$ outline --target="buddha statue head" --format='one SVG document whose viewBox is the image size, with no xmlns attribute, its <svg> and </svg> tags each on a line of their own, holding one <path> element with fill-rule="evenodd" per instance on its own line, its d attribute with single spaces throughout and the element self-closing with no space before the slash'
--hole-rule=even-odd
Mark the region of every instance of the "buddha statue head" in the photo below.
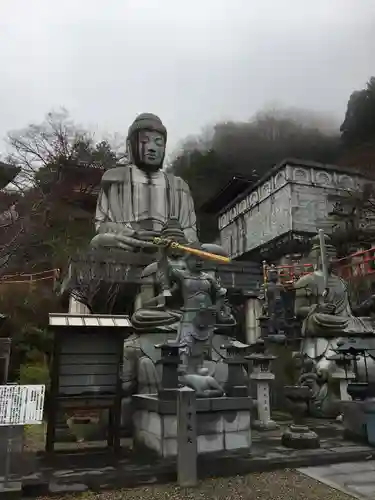
<svg viewBox="0 0 375 500">
<path fill-rule="evenodd" d="M 138 167 L 147 172 L 154 172 L 162 168 L 165 154 L 167 135 L 166 129 L 159 117 L 151 113 L 142 113 L 137 117 L 129 128 L 127 139 L 127 149 L 130 161 Z"/>
</svg>

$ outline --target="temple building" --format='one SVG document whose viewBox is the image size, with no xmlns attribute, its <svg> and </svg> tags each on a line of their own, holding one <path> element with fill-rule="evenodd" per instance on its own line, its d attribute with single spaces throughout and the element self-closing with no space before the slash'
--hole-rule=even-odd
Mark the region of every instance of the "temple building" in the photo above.
<svg viewBox="0 0 375 500">
<path fill-rule="evenodd" d="M 330 234 L 334 225 L 330 219 L 338 200 L 351 192 L 360 192 L 369 181 L 356 169 L 296 159 L 285 159 L 274 167 L 263 177 L 255 183 L 236 177 L 216 196 L 207 202 L 203 208 L 207 213 L 216 213 L 220 235 L 219 242 L 233 259 L 254 261 L 265 260 L 269 262 L 281 263 L 285 255 L 303 253 L 311 237 L 320 227 Z"/>
</svg>

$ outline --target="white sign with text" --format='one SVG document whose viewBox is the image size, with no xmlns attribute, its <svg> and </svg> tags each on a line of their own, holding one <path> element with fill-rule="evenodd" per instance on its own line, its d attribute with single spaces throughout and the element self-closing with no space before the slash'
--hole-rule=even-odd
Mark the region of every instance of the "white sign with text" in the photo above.
<svg viewBox="0 0 375 500">
<path fill-rule="evenodd" d="M 45 392 L 45 385 L 0 385 L 0 426 L 41 424 L 43 420 L 43 415 Z"/>
</svg>

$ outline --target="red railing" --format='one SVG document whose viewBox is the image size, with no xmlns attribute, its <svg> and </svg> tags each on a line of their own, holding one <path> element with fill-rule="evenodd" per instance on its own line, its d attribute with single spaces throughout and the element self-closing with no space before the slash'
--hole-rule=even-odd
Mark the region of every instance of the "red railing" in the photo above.
<svg viewBox="0 0 375 500">
<path fill-rule="evenodd" d="M 296 281 L 300 277 L 307 274 L 311 273 L 314 269 L 312 264 L 295 264 L 291 265 L 282 265 L 277 267 L 279 274 L 280 280 L 287 283 Z"/>
<path fill-rule="evenodd" d="M 339 275 L 343 278 L 347 280 L 352 280 L 357 278 L 366 277 L 375 273 L 375 247 L 368 250 L 359 251 L 352 254 L 346 257 L 339 259 L 335 262 L 335 267 Z"/>
<path fill-rule="evenodd" d="M 343 258 L 337 259 L 334 263 L 335 270 L 339 276 L 348 281 L 369 276 L 375 273 L 375 247 L 368 250 L 359 251 Z M 280 279 L 284 283 L 293 283 L 300 277 L 312 272 L 314 268 L 313 264 L 307 263 L 296 263 L 289 265 L 282 265 L 276 266 Z M 264 276 L 267 281 L 267 275 L 270 268 L 267 264 L 264 267 Z"/>
<path fill-rule="evenodd" d="M 32 284 L 36 282 L 50 280 L 55 280 L 58 278 L 60 271 L 59 269 L 50 269 L 52 270 L 43 271 L 35 273 L 29 274 L 25 274 L 19 273 L 11 275 L 5 275 L 0 278 L 0 284 L 28 284 L 26 283 Z"/>
</svg>

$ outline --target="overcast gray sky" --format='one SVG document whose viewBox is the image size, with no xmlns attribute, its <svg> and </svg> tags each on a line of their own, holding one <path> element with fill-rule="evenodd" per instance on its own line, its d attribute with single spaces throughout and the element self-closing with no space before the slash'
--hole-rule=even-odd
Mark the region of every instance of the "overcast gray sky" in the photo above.
<svg viewBox="0 0 375 500">
<path fill-rule="evenodd" d="M 77 122 L 107 132 L 125 132 L 137 113 L 146 111 L 158 113 L 168 128 L 171 148 L 180 139 L 189 134 L 198 132 L 205 125 L 223 119 L 246 119 L 272 100 L 287 106 L 297 106 L 331 113 L 339 119 L 343 117 L 351 90 L 363 88 L 370 75 L 375 75 L 375 0 L 85 0 L 0 0 L 0 59 L 1 67 L 0 90 L 0 138 L 9 130 L 25 127 L 30 122 L 41 121 L 45 113 L 53 108 L 66 107 Z"/>
</svg>

